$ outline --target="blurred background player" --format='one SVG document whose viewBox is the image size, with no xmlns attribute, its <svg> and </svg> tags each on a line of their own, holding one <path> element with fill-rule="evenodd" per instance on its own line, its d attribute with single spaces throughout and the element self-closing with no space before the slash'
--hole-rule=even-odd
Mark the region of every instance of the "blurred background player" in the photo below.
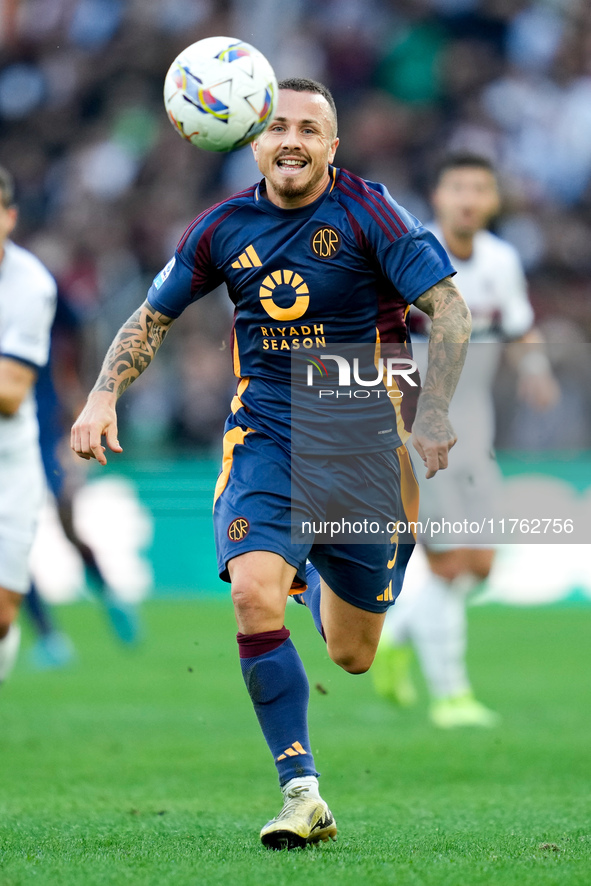
<svg viewBox="0 0 591 886">
<path fill-rule="evenodd" d="M 486 157 L 464 152 L 450 155 L 441 164 L 432 198 L 436 220 L 430 227 L 445 247 L 457 271 L 457 284 L 472 313 L 471 347 L 449 413 L 459 439 L 450 457 L 448 470 L 426 481 L 422 470 L 418 470 L 421 497 L 420 520 L 488 520 L 496 515 L 501 474 L 492 454 L 494 439 L 493 385 L 503 342 L 520 341 L 535 344 L 542 339 L 532 327 L 534 316 L 527 292 L 526 280 L 516 250 L 486 229 L 500 208 L 499 190 L 494 167 Z M 467 627 L 466 620 L 466 597 L 476 584 L 489 576 L 495 553 L 490 541 L 474 545 L 448 538 L 441 544 L 422 538 L 427 564 L 422 575 L 417 563 L 411 563 L 400 599 L 389 611 L 372 675 L 377 692 L 401 705 L 413 704 L 417 696 L 410 675 L 413 644 L 431 697 L 430 715 L 434 724 L 444 729 L 467 725 L 493 727 L 500 717 L 474 698 L 466 666 Z M 536 348 L 524 348 L 517 368 L 519 394 L 538 409 L 546 409 L 556 401 L 557 389 L 545 354 Z"/>
<path fill-rule="evenodd" d="M 74 516 L 74 502 L 76 493 L 85 481 L 87 470 L 72 454 L 65 437 L 72 419 L 84 398 L 79 363 L 83 346 L 81 324 L 75 310 L 58 292 L 56 312 L 52 330 L 49 362 L 39 373 L 35 387 L 42 459 L 48 488 L 53 496 L 60 525 L 66 538 L 74 547 L 83 561 L 86 585 L 100 601 L 115 635 L 126 644 L 132 644 L 138 637 L 138 619 L 136 607 L 121 600 L 109 586 L 92 549 L 80 536 L 76 528 Z M 40 594 L 34 580 L 25 599 L 25 609 L 38 636 L 30 652 L 32 664 L 40 668 L 60 667 L 72 659 L 74 652 L 72 641 L 58 629 L 50 607 Z"/>
<path fill-rule="evenodd" d="M 57 286 L 53 278 L 37 258 L 8 239 L 16 226 L 17 215 L 11 175 L 0 166 L 0 684 L 6 679 L 16 659 L 20 642 L 20 629 L 16 621 L 22 599 L 29 589 L 29 556 L 44 495 L 44 482 L 33 388 L 38 372 L 48 361 L 51 326 L 55 311 Z"/>
</svg>

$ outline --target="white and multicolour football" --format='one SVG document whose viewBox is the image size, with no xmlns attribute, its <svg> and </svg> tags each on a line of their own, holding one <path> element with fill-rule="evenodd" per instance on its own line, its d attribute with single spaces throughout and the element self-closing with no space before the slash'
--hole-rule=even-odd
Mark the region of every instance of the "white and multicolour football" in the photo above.
<svg viewBox="0 0 591 886">
<path fill-rule="evenodd" d="M 219 36 L 204 39 L 191 44 L 178 55 L 167 72 L 164 87 L 164 104 L 171 123 L 183 138 L 200 148 L 211 151 L 227 152 L 242 147 L 254 139 L 266 128 L 274 113 L 277 97 L 277 82 L 273 69 L 264 55 L 251 45 L 237 39 Z"/>
</svg>

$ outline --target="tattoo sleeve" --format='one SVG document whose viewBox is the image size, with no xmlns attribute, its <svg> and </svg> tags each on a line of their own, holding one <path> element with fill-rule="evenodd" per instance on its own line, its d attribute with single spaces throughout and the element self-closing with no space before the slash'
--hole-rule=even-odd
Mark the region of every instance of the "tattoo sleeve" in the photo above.
<svg viewBox="0 0 591 886">
<path fill-rule="evenodd" d="M 93 391 L 103 391 L 115 393 L 118 398 L 148 367 L 163 341 L 174 319 L 153 309 L 146 301 L 122 326 L 109 348 Z"/>
<path fill-rule="evenodd" d="M 421 406 L 447 411 L 460 376 L 466 355 L 471 329 L 471 319 L 470 312 L 462 296 L 448 276 L 421 295 L 415 302 L 416 306 L 427 314 L 432 320 L 428 353 L 428 367 L 421 397 Z"/>
</svg>

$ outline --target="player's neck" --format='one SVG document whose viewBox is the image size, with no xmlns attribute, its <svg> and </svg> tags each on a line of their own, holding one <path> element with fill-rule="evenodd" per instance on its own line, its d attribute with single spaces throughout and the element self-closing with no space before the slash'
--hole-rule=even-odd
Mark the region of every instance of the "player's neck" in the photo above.
<svg viewBox="0 0 591 886">
<path fill-rule="evenodd" d="M 442 231 L 446 246 L 448 251 L 456 258 L 463 261 L 467 261 L 472 257 L 474 246 L 474 234 L 459 234 L 449 229 L 442 226 Z"/>
<path fill-rule="evenodd" d="M 330 179 L 328 172 L 310 191 L 303 195 L 295 195 L 292 197 L 277 193 L 267 178 L 265 181 L 265 197 L 272 203 L 282 209 L 289 210 L 302 208 L 313 203 L 323 195 L 329 185 Z"/>
</svg>

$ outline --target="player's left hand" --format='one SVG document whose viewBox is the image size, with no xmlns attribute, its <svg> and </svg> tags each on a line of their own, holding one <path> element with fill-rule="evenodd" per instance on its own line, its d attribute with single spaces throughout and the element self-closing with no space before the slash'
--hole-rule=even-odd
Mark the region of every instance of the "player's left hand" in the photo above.
<svg viewBox="0 0 591 886">
<path fill-rule="evenodd" d="M 432 408 L 421 410 L 420 405 L 413 425 L 412 442 L 414 447 L 422 459 L 426 469 L 426 478 L 430 479 L 439 471 L 448 467 L 448 453 L 457 441 L 457 437 L 446 413 Z"/>
<path fill-rule="evenodd" d="M 71 429 L 71 448 L 80 457 L 87 460 L 94 457 L 100 465 L 106 465 L 107 461 L 105 454 L 106 448 L 100 441 L 104 436 L 107 446 L 111 451 L 119 453 L 123 451 L 117 437 L 117 419 L 115 406 L 116 398 L 113 393 L 102 391 L 91 393 L 83 410 Z"/>
</svg>

